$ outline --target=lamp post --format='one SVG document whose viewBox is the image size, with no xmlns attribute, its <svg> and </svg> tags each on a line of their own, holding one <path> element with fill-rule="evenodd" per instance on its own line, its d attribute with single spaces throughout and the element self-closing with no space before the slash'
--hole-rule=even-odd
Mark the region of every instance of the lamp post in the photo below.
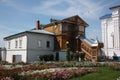
<svg viewBox="0 0 120 80">
<path fill-rule="evenodd" d="M 66 60 L 69 61 L 70 61 L 70 46 L 68 40 L 66 43 Z"/>
</svg>

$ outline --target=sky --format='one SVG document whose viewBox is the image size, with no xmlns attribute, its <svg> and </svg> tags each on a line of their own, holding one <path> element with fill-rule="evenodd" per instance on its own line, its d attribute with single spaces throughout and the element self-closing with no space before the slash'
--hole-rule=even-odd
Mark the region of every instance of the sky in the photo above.
<svg viewBox="0 0 120 80">
<path fill-rule="evenodd" d="M 89 24 L 89 25 L 86 29 L 86 35 L 89 39 L 90 38 L 96 39 L 97 36 L 100 41 L 101 41 L 101 24 L 100 17 L 106 14 L 111 13 L 110 9 L 109 8 L 113 6 L 120 5 L 120 0 L 0 0 L 0 47 L 4 47 L 5 45 L 5 43 L 3 39 L 5 37 L 16 33 L 24 31 L 29 30 L 35 27 L 37 19 L 38 21 L 39 19 L 41 24 L 46 24 L 50 23 L 50 18 L 60 19 L 58 20 L 60 20 L 70 16 L 79 15 L 83 20 Z"/>
</svg>

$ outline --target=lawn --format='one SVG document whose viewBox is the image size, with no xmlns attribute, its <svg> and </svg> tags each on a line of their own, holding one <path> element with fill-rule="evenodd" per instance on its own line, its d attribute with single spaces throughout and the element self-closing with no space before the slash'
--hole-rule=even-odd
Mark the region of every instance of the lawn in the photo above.
<svg viewBox="0 0 120 80">
<path fill-rule="evenodd" d="M 116 71 L 111 69 L 112 68 L 106 67 L 96 67 L 96 68 L 98 72 L 89 74 L 82 77 L 74 78 L 69 80 L 117 80 L 118 77 L 120 77 L 120 71 Z"/>
</svg>

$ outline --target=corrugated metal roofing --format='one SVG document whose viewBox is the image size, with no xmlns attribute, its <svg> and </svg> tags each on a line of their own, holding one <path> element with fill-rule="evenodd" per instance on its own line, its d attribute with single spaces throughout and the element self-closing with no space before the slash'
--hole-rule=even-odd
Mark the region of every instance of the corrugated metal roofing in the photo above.
<svg viewBox="0 0 120 80">
<path fill-rule="evenodd" d="M 39 33 L 46 34 L 54 35 L 54 33 L 43 30 L 31 30 L 27 32 Z"/>
<path fill-rule="evenodd" d="M 20 35 L 26 33 L 31 33 L 44 34 L 49 35 L 53 35 L 55 34 L 44 30 L 28 30 L 30 31 L 26 31 L 15 34 L 5 37 L 4 40 L 13 38 L 18 35 Z"/>
<path fill-rule="evenodd" d="M 88 44 L 93 47 L 96 46 L 98 46 L 98 44 L 96 40 L 94 42 L 92 39 L 88 39 L 86 38 L 82 40 L 84 41 Z"/>
<path fill-rule="evenodd" d="M 79 39 L 83 41 L 89 45 L 93 47 L 96 46 L 98 46 L 98 44 L 97 40 L 89 39 L 84 36 L 86 35 L 79 35 L 75 38 L 78 39 Z"/>
</svg>

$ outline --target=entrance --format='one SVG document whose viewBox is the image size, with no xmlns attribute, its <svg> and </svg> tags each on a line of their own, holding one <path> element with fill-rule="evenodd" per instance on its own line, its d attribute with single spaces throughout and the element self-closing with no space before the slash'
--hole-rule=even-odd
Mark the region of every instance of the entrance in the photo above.
<svg viewBox="0 0 120 80">
<path fill-rule="evenodd" d="M 13 55 L 13 63 L 20 62 L 22 62 L 22 56 L 20 55 Z"/>
</svg>

